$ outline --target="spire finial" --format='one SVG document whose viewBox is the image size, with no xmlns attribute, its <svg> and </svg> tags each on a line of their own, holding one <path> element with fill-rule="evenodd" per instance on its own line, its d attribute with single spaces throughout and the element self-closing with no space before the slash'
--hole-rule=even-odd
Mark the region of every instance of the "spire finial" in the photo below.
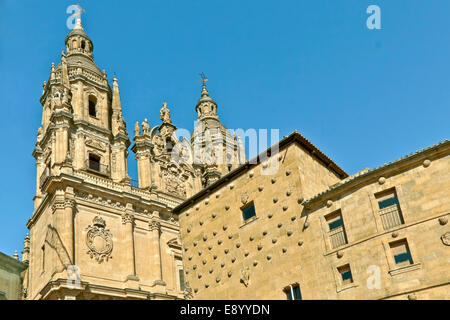
<svg viewBox="0 0 450 320">
<path fill-rule="evenodd" d="M 201 76 L 202 80 L 201 79 L 202 85 L 202 90 L 201 94 L 202 98 L 204 96 L 209 96 L 209 94 L 206 88 L 206 82 L 210 81 L 209 80 L 205 75 L 203 72 L 199 74 Z"/>
<path fill-rule="evenodd" d="M 82 8 L 80 4 L 76 4 L 77 8 L 78 6 L 78 11 L 72 15 L 76 17 L 76 22 L 74 28 L 75 29 L 79 29 L 84 30 L 82 26 L 81 15 L 81 14 L 86 12 L 85 9 Z"/>
<path fill-rule="evenodd" d="M 14 259 L 18 260 L 19 258 L 17 250 L 15 250 L 14 255 L 13 254 Z"/>
<path fill-rule="evenodd" d="M 113 91 L 112 106 L 113 110 L 121 111 L 122 108 L 121 103 L 119 88 L 118 81 L 116 76 L 114 73 L 113 80 Z"/>
<path fill-rule="evenodd" d="M 204 84 L 210 80 L 205 76 L 206 75 L 202 72 L 198 75 L 200 75 L 202 79 L 201 81 L 202 81 L 204 86 L 207 84 Z"/>
</svg>

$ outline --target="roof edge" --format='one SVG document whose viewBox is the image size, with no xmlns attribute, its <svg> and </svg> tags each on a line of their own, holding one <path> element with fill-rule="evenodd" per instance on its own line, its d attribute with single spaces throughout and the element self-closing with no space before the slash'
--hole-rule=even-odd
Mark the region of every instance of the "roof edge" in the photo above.
<svg viewBox="0 0 450 320">
<path fill-rule="evenodd" d="M 322 161 L 325 166 L 326 167 L 334 172 L 339 178 L 344 179 L 348 177 L 349 175 L 307 139 L 296 130 L 293 131 L 293 132 L 259 154 L 225 175 L 210 185 L 204 188 L 189 198 L 179 205 L 172 209 L 173 214 L 178 214 L 183 209 L 194 203 L 205 195 L 213 191 L 226 182 L 239 175 L 249 169 L 258 165 L 261 161 L 261 159 L 265 159 L 269 156 L 273 156 L 272 151 L 273 147 L 278 144 L 277 152 L 278 151 L 293 143 L 297 143 L 303 147 L 309 152 L 311 156 L 315 157 Z"/>
<path fill-rule="evenodd" d="M 325 190 L 304 201 L 301 205 L 310 206 L 323 200 L 326 195 L 328 199 L 336 194 L 360 183 L 364 183 L 364 181 L 380 174 L 388 171 L 394 167 L 392 166 L 404 165 L 402 166 L 414 165 L 414 162 L 417 161 L 440 148 L 450 147 L 450 141 L 446 139 L 445 140 L 416 152 L 408 154 L 398 159 L 377 167 L 370 170 L 365 169 L 357 173 L 353 176 L 351 176 L 349 180 L 337 185 L 332 186 Z M 445 155 L 445 151 L 441 154 Z"/>
</svg>

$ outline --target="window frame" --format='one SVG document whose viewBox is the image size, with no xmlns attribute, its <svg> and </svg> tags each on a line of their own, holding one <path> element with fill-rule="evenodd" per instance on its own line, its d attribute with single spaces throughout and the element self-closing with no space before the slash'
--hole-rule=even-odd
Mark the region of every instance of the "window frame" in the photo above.
<svg viewBox="0 0 450 320">
<path fill-rule="evenodd" d="M 388 242 L 392 257 L 396 267 L 403 267 L 408 266 L 414 264 L 414 262 L 408 242 L 406 238 L 392 241 Z M 394 249 L 393 245 L 395 245 L 399 247 L 403 245 L 407 251 L 395 254 L 394 255 L 393 249 Z M 400 257 L 398 256 L 402 256 L 402 260 L 401 261 L 397 261 L 397 257 Z M 403 256 L 407 258 L 403 260 Z M 409 264 L 406 264 L 407 261 L 409 261 Z"/>
<path fill-rule="evenodd" d="M 349 263 L 337 267 L 337 270 L 340 276 L 341 284 L 342 286 L 346 286 L 351 284 L 355 282 L 354 281 L 352 270 L 351 267 Z M 344 279 L 344 274 L 346 274 L 349 273 L 350 277 L 346 279 Z M 343 270 L 346 269 L 345 271 Z M 350 281 L 347 281 L 348 280 Z"/>
<path fill-rule="evenodd" d="M 92 94 L 89 94 L 88 97 L 88 115 L 93 118 L 98 119 L 98 100 L 96 96 Z M 90 104 L 93 103 L 93 106 Z M 93 112 L 90 111 L 93 110 Z M 90 108 L 92 107 L 92 109 Z"/>
<path fill-rule="evenodd" d="M 256 209 L 254 201 L 252 200 L 240 208 L 241 212 L 242 221 L 246 224 L 257 219 Z M 253 212 L 254 214 L 246 219 L 244 215 L 245 210 L 249 209 L 249 208 L 253 207 Z"/>
<path fill-rule="evenodd" d="M 93 153 L 89 153 L 88 156 L 88 169 L 92 170 L 93 171 L 101 173 L 101 157 Z M 97 169 L 91 166 L 92 163 L 96 163 L 98 164 L 98 168 Z M 95 161 L 93 160 L 91 159 L 95 159 Z M 98 159 L 98 163 L 97 161 Z"/>
<path fill-rule="evenodd" d="M 349 244 L 349 241 L 346 227 L 343 215 L 342 209 L 338 208 L 330 212 L 323 214 L 322 218 L 325 228 L 325 235 L 329 250 L 337 250 Z M 339 232 L 338 228 L 342 229 L 343 236 L 346 242 L 342 244 L 335 247 L 333 245 L 332 237 Z M 339 221 L 341 223 L 332 229 L 330 225 Z M 338 216 L 340 218 L 331 222 L 328 221 L 334 219 L 334 216 Z"/>
<path fill-rule="evenodd" d="M 290 284 L 283 289 L 284 294 L 285 293 L 287 300 L 291 301 L 298 300 L 303 300 L 300 284 L 297 282 Z M 294 293 L 294 297 L 292 297 L 292 293 Z M 298 293 L 297 291 L 298 288 Z"/>
<path fill-rule="evenodd" d="M 403 230 L 400 230 L 394 240 L 390 234 L 385 236 L 382 242 L 385 253 L 385 256 L 387 260 L 388 268 L 388 272 L 391 276 L 395 276 L 403 273 L 421 269 L 422 265 L 418 258 L 416 254 L 417 250 L 414 242 L 405 234 Z M 395 242 L 401 240 L 406 240 L 413 263 L 408 265 L 401 266 L 395 263 L 394 256 L 391 250 L 390 243 Z"/>
</svg>

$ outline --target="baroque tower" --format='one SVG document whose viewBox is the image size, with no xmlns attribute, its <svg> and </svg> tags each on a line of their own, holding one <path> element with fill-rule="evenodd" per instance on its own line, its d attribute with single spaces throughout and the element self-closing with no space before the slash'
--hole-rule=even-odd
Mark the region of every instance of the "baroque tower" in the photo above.
<svg viewBox="0 0 450 320">
<path fill-rule="evenodd" d="M 217 112 L 217 104 L 210 96 L 204 82 L 201 91 L 201 96 L 196 105 L 197 119 L 194 130 L 189 140 L 185 137 L 180 141 L 176 134 L 177 127 L 172 123 L 166 101 L 160 111 L 161 124 L 151 128 L 146 118 L 141 125 L 136 121 L 134 131 L 135 135 L 132 150 L 137 155 L 139 188 L 171 194 L 184 199 L 188 198 L 214 182 L 246 161 L 245 152 L 240 138 L 233 134 L 220 122 Z"/>
<path fill-rule="evenodd" d="M 36 191 L 33 214 L 27 223 L 30 233 L 28 253 L 29 267 L 25 282 L 27 299 L 111 299 L 119 298 L 148 299 L 173 299 L 183 297 L 184 286 L 178 223 L 171 214 L 171 209 L 182 201 L 179 194 L 162 193 L 157 190 L 133 187 L 128 176 L 127 160 L 128 148 L 130 144 L 123 115 L 118 82 L 114 75 L 112 87 L 108 83 L 106 72 L 99 69 L 93 58 L 93 43 L 84 30 L 79 16 L 74 28 L 65 39 L 65 50 L 61 54 L 61 62 L 56 66 L 52 64 L 49 80 L 45 83 L 40 101 L 42 105 L 42 118 L 33 155 L 36 160 Z M 167 119 L 158 129 L 167 143 L 174 126 Z"/>
</svg>

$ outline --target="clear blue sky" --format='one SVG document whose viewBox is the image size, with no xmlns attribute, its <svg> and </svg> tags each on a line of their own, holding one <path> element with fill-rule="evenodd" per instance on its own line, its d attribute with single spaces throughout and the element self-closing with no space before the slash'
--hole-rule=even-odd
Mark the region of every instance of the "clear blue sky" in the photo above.
<svg viewBox="0 0 450 320">
<path fill-rule="evenodd" d="M 131 138 L 134 122 L 147 117 L 152 125 L 159 123 L 159 110 L 163 101 L 167 101 L 175 124 L 182 128 L 192 129 L 196 114 L 194 109 L 200 93 L 199 71 L 210 77 L 209 91 L 218 104 L 220 119 L 228 128 L 279 128 L 282 136 L 298 130 L 350 174 L 367 167 L 372 168 L 449 137 L 450 99 L 450 29 L 448 23 L 450 0 L 415 1 L 347 0 L 275 0 L 112 1 L 80 1 L 86 12 L 82 20 L 86 31 L 94 43 L 94 55 L 97 65 L 107 71 L 110 81 L 114 73 L 118 76 L 124 112 Z M 41 117 L 40 97 L 43 81 L 48 79 L 52 60 L 58 64 L 65 37 L 68 33 L 66 7 L 77 2 L 68 1 L 0 0 L 0 126 L 3 146 L 0 150 L 0 165 L 2 169 L 0 196 L 0 251 L 11 254 L 17 249 L 22 250 L 27 221 L 32 214 L 35 189 L 35 167 L 32 153 Z M 366 26 L 366 9 L 371 3 L 381 7 L 382 30 L 368 30 Z M 136 180 L 136 162 L 130 149 L 129 163 L 130 175 Z"/>
</svg>

